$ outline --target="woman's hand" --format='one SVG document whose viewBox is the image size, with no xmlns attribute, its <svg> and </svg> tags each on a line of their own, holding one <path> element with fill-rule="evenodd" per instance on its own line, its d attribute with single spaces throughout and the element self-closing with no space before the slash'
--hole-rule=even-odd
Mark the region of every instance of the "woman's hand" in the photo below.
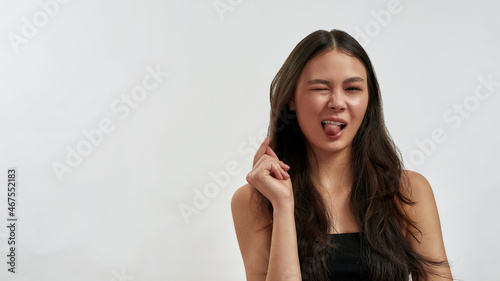
<svg viewBox="0 0 500 281">
<path fill-rule="evenodd" d="M 292 185 L 289 174 L 287 172 L 290 168 L 288 165 L 279 160 L 277 156 L 269 146 L 270 139 L 267 136 L 266 138 L 258 149 L 254 158 L 253 167 L 246 178 L 248 183 L 250 184 L 265 196 L 272 204 L 274 208 L 280 207 L 280 206 L 293 204 L 293 196 Z"/>
</svg>

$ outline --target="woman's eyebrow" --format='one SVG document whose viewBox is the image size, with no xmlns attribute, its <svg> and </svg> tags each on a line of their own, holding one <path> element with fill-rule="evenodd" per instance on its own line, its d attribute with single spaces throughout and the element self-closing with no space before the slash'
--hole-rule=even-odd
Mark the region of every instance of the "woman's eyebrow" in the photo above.
<svg viewBox="0 0 500 281">
<path fill-rule="evenodd" d="M 308 81 L 309 86 L 310 85 L 315 84 L 320 84 L 329 85 L 333 84 L 328 80 L 322 79 L 315 79 Z M 349 83 L 360 82 L 364 82 L 364 79 L 360 77 L 356 76 L 354 77 L 350 77 L 344 80 L 343 82 L 344 84 Z"/>
<path fill-rule="evenodd" d="M 331 83 L 330 81 L 322 79 L 315 79 L 308 81 L 308 84 L 321 84 L 330 85 Z"/>
<path fill-rule="evenodd" d="M 347 83 L 360 82 L 364 82 L 364 79 L 360 77 L 351 77 L 349 78 L 348 78 L 343 82 L 344 84 Z"/>
</svg>

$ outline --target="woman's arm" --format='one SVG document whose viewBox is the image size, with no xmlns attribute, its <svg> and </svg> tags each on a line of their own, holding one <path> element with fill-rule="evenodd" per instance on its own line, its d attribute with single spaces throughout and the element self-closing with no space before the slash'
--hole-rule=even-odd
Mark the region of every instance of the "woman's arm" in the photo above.
<svg viewBox="0 0 500 281">
<path fill-rule="evenodd" d="M 443 241 L 438 211 L 432 189 L 429 183 L 421 174 L 411 171 L 407 171 L 410 187 L 410 199 L 417 204 L 409 207 L 408 213 L 413 221 L 415 221 L 421 232 L 421 233 L 414 231 L 413 234 L 418 238 L 419 242 L 408 232 L 407 239 L 409 243 L 416 251 L 422 255 L 437 261 L 442 261 L 446 263 L 442 266 L 434 268 L 436 275 L 429 275 L 427 279 L 431 281 L 452 280 L 452 275 L 448 262 Z"/>
<path fill-rule="evenodd" d="M 295 228 L 293 194 L 291 188 L 291 182 L 285 170 L 287 166 L 280 161 L 268 146 L 270 140 L 266 139 L 257 152 L 254 163 L 254 167 L 247 177 L 248 184 L 238 189 L 233 196 L 231 204 L 235 228 L 246 271 L 247 281 L 268 280 L 302 280 L 300 270 L 297 245 L 297 238 Z M 258 200 L 258 191 L 271 201 L 274 210 L 272 220 L 264 210 L 261 200 Z"/>
<path fill-rule="evenodd" d="M 262 211 L 262 207 L 257 205 L 256 194 L 251 194 L 257 192 L 251 185 L 247 184 L 237 190 L 233 197 L 231 204 L 235 228 L 246 271 L 247 281 L 268 280 L 302 280 L 300 270 L 298 255 L 295 225 L 293 211 L 293 207 L 274 209 L 273 221 Z"/>
</svg>

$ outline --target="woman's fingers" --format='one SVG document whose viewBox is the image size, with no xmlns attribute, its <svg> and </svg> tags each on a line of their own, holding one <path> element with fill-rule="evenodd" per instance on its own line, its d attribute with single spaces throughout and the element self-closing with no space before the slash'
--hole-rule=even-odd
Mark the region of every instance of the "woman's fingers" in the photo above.
<svg viewBox="0 0 500 281">
<path fill-rule="evenodd" d="M 268 146 L 267 145 L 265 153 L 271 156 L 276 158 L 277 160 L 278 158 L 278 157 L 272 149 Z"/>
<path fill-rule="evenodd" d="M 257 170 L 261 169 L 269 171 L 269 174 L 273 177 L 277 179 L 284 180 L 288 179 L 290 177 L 287 171 L 289 169 L 288 165 L 287 165 L 280 161 L 275 158 L 268 155 L 265 155 L 259 159 L 256 163 L 253 168 L 253 170 Z M 284 165 L 288 167 L 288 169 L 282 167 Z"/>
<path fill-rule="evenodd" d="M 260 159 L 266 154 L 274 158 L 278 161 L 280 168 L 286 171 L 281 172 L 282 176 L 286 178 L 288 177 L 288 173 L 287 172 L 290 168 L 288 165 L 281 161 L 279 159 L 275 152 L 269 147 L 270 140 L 269 137 L 266 137 L 258 149 L 254 157 L 253 166 L 255 166 Z"/>
<path fill-rule="evenodd" d="M 281 161 L 279 161 L 282 168 L 287 171 L 290 169 L 290 166 Z"/>
<path fill-rule="evenodd" d="M 276 164 L 278 163 L 273 162 L 275 163 L 271 163 L 271 171 L 270 169 L 271 175 L 272 175 L 277 179 L 281 180 L 285 179 L 282 177 L 284 176 L 283 173 L 284 172 L 279 165 Z"/>
<path fill-rule="evenodd" d="M 272 149 L 271 147 L 267 146 L 266 150 L 266 154 L 271 156 L 279 160 L 278 156 L 276 154 Z M 279 161 L 281 167 L 286 170 L 288 170 L 291 168 L 288 165 L 281 161 Z"/>
<path fill-rule="evenodd" d="M 273 167 L 275 168 L 273 171 L 273 172 L 276 171 L 275 174 L 276 175 L 275 178 L 282 180 L 286 180 L 290 178 L 289 174 L 280 166 L 280 163 L 273 163 Z"/>
<path fill-rule="evenodd" d="M 283 171 L 282 173 L 283 175 L 283 179 L 286 180 L 290 178 L 289 173 L 288 175 L 287 171 Z"/>
<path fill-rule="evenodd" d="M 258 149 L 254 157 L 253 165 L 255 166 L 255 165 L 263 155 L 265 155 L 270 141 L 269 138 L 270 137 L 266 137 Z"/>
</svg>

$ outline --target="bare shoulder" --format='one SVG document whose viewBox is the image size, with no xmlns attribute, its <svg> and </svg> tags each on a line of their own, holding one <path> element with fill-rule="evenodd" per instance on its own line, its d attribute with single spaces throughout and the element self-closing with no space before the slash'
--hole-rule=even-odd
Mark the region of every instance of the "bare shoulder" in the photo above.
<svg viewBox="0 0 500 281">
<path fill-rule="evenodd" d="M 420 226 L 426 223 L 423 220 L 434 218 L 438 219 L 437 208 L 432 188 L 429 182 L 424 176 L 417 172 L 406 170 L 403 173 L 403 181 L 404 183 L 402 193 L 415 204 L 406 206 L 408 213 L 415 222 Z"/>
<path fill-rule="evenodd" d="M 237 189 L 233 195 L 231 202 L 231 207 L 234 208 L 240 208 L 241 206 L 250 204 L 250 200 L 254 192 L 253 188 L 250 184 L 246 184 L 241 187 Z"/>
<path fill-rule="evenodd" d="M 444 250 L 442 238 L 441 229 L 438 211 L 433 192 L 431 186 L 425 177 L 419 173 L 412 171 L 405 171 L 406 179 L 408 184 L 407 189 L 408 194 L 407 195 L 414 204 L 407 207 L 407 213 L 416 224 L 417 229 L 412 230 L 412 235 L 406 235 L 410 243 L 420 252 L 430 256 L 438 256 L 442 258 L 444 255 Z M 438 252 L 433 252 L 437 249 L 441 250 Z"/>
<path fill-rule="evenodd" d="M 272 220 L 265 210 L 260 194 L 254 187 L 249 184 L 246 184 L 237 189 L 233 195 L 231 202 L 231 209 L 233 217 L 233 221 L 236 229 L 237 235 L 244 232 L 255 232 L 272 224 Z"/>
<path fill-rule="evenodd" d="M 434 197 L 431 185 L 425 177 L 419 173 L 414 171 L 408 170 L 403 170 L 403 179 L 406 184 L 404 185 L 403 189 L 403 193 L 407 196 L 413 201 L 417 203 L 423 200 L 430 200 L 434 201 Z"/>
<path fill-rule="evenodd" d="M 407 240 L 414 249 L 421 254 L 433 260 L 444 262 L 443 266 L 436 268 L 436 272 L 442 277 L 432 276 L 431 280 L 447 280 L 451 279 L 451 272 L 449 266 L 447 266 L 447 258 L 442 233 L 440 220 L 436 203 L 431 186 L 425 177 L 417 172 L 409 171 L 404 171 L 405 176 L 408 184 L 407 191 L 410 193 L 406 195 L 415 203 L 407 208 L 410 210 L 407 213 L 415 223 L 418 228 L 413 230 L 412 233 L 407 233 Z"/>
<path fill-rule="evenodd" d="M 237 204 L 248 203 L 252 196 L 255 191 L 253 187 L 249 184 L 246 184 L 237 189 L 233 195 L 231 203 L 232 205 Z"/>
</svg>

